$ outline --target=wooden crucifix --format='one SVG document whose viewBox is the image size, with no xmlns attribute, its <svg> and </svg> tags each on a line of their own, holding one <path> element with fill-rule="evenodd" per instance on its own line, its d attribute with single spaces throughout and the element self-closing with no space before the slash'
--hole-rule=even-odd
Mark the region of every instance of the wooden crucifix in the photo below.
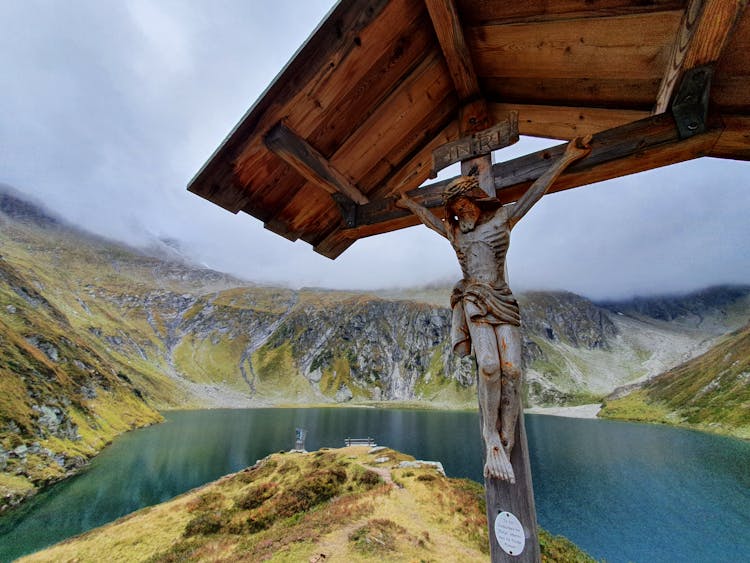
<svg viewBox="0 0 750 563">
<path fill-rule="evenodd" d="M 484 472 L 492 561 L 539 561 L 540 556 L 527 444 L 522 413 L 521 387 L 523 383 L 521 356 L 520 314 L 518 305 L 507 284 L 506 259 L 511 229 L 548 190 L 557 178 L 570 164 L 583 157 L 590 151 L 590 136 L 572 140 L 561 157 L 552 163 L 515 204 L 503 205 L 496 199 L 492 175 L 481 173 L 491 167 L 491 154 L 462 160 L 462 175 L 447 186 L 443 194 L 445 217 L 442 221 L 426 208 L 402 194 L 399 205 L 410 210 L 427 226 L 450 241 L 460 262 L 463 278 L 456 285 L 451 296 L 452 318 L 451 337 L 454 352 L 462 356 L 474 353 L 477 365 L 477 381 L 481 433 L 484 446 Z"/>
</svg>

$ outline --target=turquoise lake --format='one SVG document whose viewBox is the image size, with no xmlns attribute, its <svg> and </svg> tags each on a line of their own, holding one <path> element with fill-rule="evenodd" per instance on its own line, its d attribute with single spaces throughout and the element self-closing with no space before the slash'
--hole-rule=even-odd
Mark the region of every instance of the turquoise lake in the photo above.
<svg viewBox="0 0 750 563">
<path fill-rule="evenodd" d="M 553 533 L 565 535 L 593 556 L 611 562 L 677 562 L 748 561 L 750 552 L 750 442 L 659 426 L 527 414 L 526 418 L 539 523 Z M 369 437 L 421 459 L 442 460 L 448 475 L 481 481 L 481 456 L 476 413 L 382 409 L 334 409 L 271 409 L 168 412 L 164 424 L 132 432 L 120 438 L 93 461 L 85 473 L 52 487 L 17 510 L 0 518 L 0 562 L 10 560 L 112 520 L 144 506 L 162 502 L 192 488 L 245 467 L 272 452 L 291 449 L 296 426 L 308 429 L 306 448 L 340 447 L 345 437 Z"/>
</svg>

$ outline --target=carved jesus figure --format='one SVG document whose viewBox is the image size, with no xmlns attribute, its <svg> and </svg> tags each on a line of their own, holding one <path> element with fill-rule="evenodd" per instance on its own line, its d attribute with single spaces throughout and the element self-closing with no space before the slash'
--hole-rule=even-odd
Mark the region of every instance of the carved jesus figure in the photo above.
<svg viewBox="0 0 750 563">
<path fill-rule="evenodd" d="M 426 225 L 448 239 L 456 252 L 464 278 L 454 287 L 451 298 L 452 314 L 452 341 L 454 352 L 462 356 L 468 355 L 473 348 L 478 368 L 478 397 L 483 416 L 482 435 L 486 451 L 484 476 L 515 483 L 515 476 L 510 461 L 518 418 L 522 411 L 520 392 L 522 383 L 520 317 L 518 305 L 506 281 L 506 257 L 512 228 L 546 192 L 567 166 L 586 155 L 590 150 L 588 137 L 571 140 L 560 159 L 552 163 L 515 204 L 504 205 L 481 190 L 475 176 L 462 176 L 450 183 L 442 193 L 446 218 L 442 221 L 426 208 L 402 194 L 398 204 L 410 210 Z"/>
</svg>

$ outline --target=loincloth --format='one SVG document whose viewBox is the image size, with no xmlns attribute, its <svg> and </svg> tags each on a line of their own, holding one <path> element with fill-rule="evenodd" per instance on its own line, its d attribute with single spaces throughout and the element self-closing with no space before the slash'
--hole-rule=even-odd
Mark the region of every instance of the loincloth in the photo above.
<svg viewBox="0 0 750 563">
<path fill-rule="evenodd" d="M 463 279 L 456 284 L 451 295 L 451 305 L 453 312 L 451 330 L 451 340 L 454 353 L 460 356 L 468 356 L 471 351 L 471 340 L 464 305 L 467 301 L 475 305 L 478 311 L 472 314 L 470 321 L 495 325 L 508 324 L 514 326 L 520 326 L 520 313 L 518 304 L 506 283 L 496 286 L 480 282 L 473 282 Z"/>
</svg>

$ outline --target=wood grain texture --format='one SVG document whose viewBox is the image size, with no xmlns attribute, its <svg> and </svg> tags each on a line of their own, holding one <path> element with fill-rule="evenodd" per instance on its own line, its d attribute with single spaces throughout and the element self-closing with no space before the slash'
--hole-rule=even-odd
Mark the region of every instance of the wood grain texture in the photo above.
<svg viewBox="0 0 750 563">
<path fill-rule="evenodd" d="M 457 6 L 465 25 L 492 25 L 539 22 L 575 19 L 634 15 L 648 13 L 681 10 L 685 7 L 686 0 L 652 0 L 645 2 L 634 2 L 630 0 L 559 0 L 527 0 L 512 2 L 504 2 L 492 0 L 456 0 Z"/>
<path fill-rule="evenodd" d="M 750 15 L 747 9 L 745 9 L 735 29 L 728 40 L 728 43 L 722 52 L 716 68 L 715 75 L 716 79 L 720 79 L 724 76 L 733 76 L 737 77 L 750 75 L 750 65 L 748 65 L 748 52 L 750 52 Z"/>
<path fill-rule="evenodd" d="M 264 140 L 266 146 L 311 183 L 330 193 L 341 193 L 356 203 L 365 204 L 369 202 L 366 196 L 343 174 L 336 169 L 330 162 L 305 140 L 282 123 L 278 123 L 268 134 Z"/>
<path fill-rule="evenodd" d="M 408 157 L 408 160 L 392 170 L 388 178 L 368 193 L 372 202 L 367 206 L 378 207 L 384 204 L 386 208 L 393 204 L 393 199 L 388 196 L 410 190 L 426 181 L 429 177 L 432 159 L 431 158 L 432 150 L 458 136 L 458 127 L 456 121 L 450 121 L 445 127 L 430 138 L 427 144 Z M 337 257 L 359 238 L 369 235 L 360 230 L 354 239 L 342 225 L 339 226 L 312 242 L 315 251 L 331 259 Z M 397 220 L 398 227 L 393 230 L 417 225 L 418 221 L 411 213 Z M 371 234 L 379 234 L 380 231 L 375 232 Z"/>
<path fill-rule="evenodd" d="M 428 49 L 429 34 L 418 32 L 428 17 L 424 14 L 420 19 L 421 0 L 393 0 L 384 7 L 376 19 L 363 26 L 350 30 L 338 30 L 348 42 L 337 41 L 338 50 L 319 53 L 317 61 L 312 57 L 304 71 L 308 76 L 306 82 L 298 84 L 297 92 L 282 90 L 277 97 L 264 104 L 259 102 L 248 114 L 231 138 L 247 136 L 247 142 L 233 153 L 226 151 L 225 157 L 233 161 L 241 183 L 251 184 L 264 177 L 261 171 L 267 154 L 261 138 L 282 118 L 302 137 L 309 140 L 328 159 L 348 136 L 389 94 L 393 89 L 415 66 L 415 59 Z M 414 48 L 404 49 L 404 38 L 415 36 Z M 340 119 L 353 116 L 354 122 L 345 122 Z M 403 18 L 405 14 L 415 13 L 414 18 Z M 336 24 L 345 24 L 348 20 L 344 18 Z M 326 126 L 335 130 L 326 134 Z M 358 4 L 351 0 L 352 8 Z"/>
<path fill-rule="evenodd" d="M 306 138 L 326 156 L 334 154 L 347 140 L 393 93 L 409 74 L 416 70 L 424 57 L 438 50 L 430 24 L 429 19 L 425 13 L 418 12 L 419 16 L 412 22 L 404 22 L 401 33 L 389 35 L 386 39 L 388 48 L 366 72 L 357 74 L 342 68 L 342 78 L 339 82 L 342 92 L 335 100 L 326 100 L 326 110 L 315 127 Z M 323 98 L 325 93 L 321 92 L 315 99 Z M 399 29 L 398 25 L 391 28 Z"/>
<path fill-rule="evenodd" d="M 661 113 L 667 110 L 682 77 L 686 71 L 696 67 L 715 63 L 719 58 L 745 8 L 745 0 L 690 0 L 681 19 L 679 30 L 673 43 L 669 61 L 660 86 L 653 112 Z"/>
<path fill-rule="evenodd" d="M 750 116 L 729 116 L 723 118 L 725 128 L 716 143 L 712 148 L 709 154 L 710 156 L 740 160 L 750 160 Z"/>
<path fill-rule="evenodd" d="M 392 229 L 414 223 L 389 208 L 391 195 L 413 189 L 427 179 L 432 148 L 459 138 L 472 115 L 485 115 L 488 122 L 509 109 L 519 109 L 521 134 L 567 139 L 586 133 L 607 130 L 652 111 L 672 53 L 688 0 L 531 0 L 520 2 L 470 0 L 429 0 L 450 7 L 450 28 L 463 31 L 462 57 L 470 56 L 481 98 L 466 101 L 459 96 L 424 0 L 341 0 L 192 181 L 188 189 L 234 213 L 244 211 L 263 221 L 269 229 L 289 238 L 299 237 L 332 256 L 348 247 L 358 237 L 391 230 L 388 225 L 360 225 L 360 232 L 342 231 L 340 211 L 329 195 L 266 147 L 263 138 L 281 119 L 371 202 L 364 209 L 386 209 Z M 711 101 L 712 111 L 726 117 L 727 128 L 712 146 L 704 136 L 683 146 L 683 153 L 671 144 L 658 147 L 647 142 L 642 155 L 604 163 L 601 175 L 587 170 L 575 181 L 609 177 L 708 152 L 715 156 L 747 159 L 746 123 L 740 119 L 750 114 L 750 19 L 745 9 L 715 62 Z M 682 61 L 711 56 L 718 42 L 698 28 L 692 38 L 707 37 L 692 53 L 689 49 Z M 702 0 L 719 11 L 743 9 L 747 0 Z M 552 190 L 575 178 L 569 170 Z M 475 90 L 472 80 L 464 95 Z"/>
<path fill-rule="evenodd" d="M 564 20 L 546 22 L 472 27 L 465 28 L 465 34 L 479 77 L 542 78 L 649 79 L 661 77 L 668 57 L 672 39 L 678 27 L 681 12 L 658 12 L 630 16 Z"/>
<path fill-rule="evenodd" d="M 433 115 L 450 111 L 455 112 L 458 102 L 450 97 L 454 92 L 452 83 L 444 61 L 438 52 L 427 56 L 409 77 L 401 83 L 381 105 L 347 140 L 344 144 L 331 158 L 332 164 L 353 178 L 364 179 L 373 166 L 383 160 L 383 157 L 395 151 L 402 153 L 418 148 L 417 146 L 397 148 L 403 141 L 405 135 L 414 139 L 415 143 L 425 143 L 430 140 L 412 133 L 414 126 L 430 121 Z"/>
<path fill-rule="evenodd" d="M 525 563 L 536 563 L 540 561 L 541 554 L 538 540 L 537 521 L 534 500 L 533 488 L 524 416 L 522 413 L 516 427 L 515 446 L 511 455 L 511 460 L 517 483 L 511 484 L 497 479 L 485 478 L 486 504 L 487 518 L 490 529 L 490 554 L 492 562 Z M 494 523 L 497 516 L 502 511 L 509 512 L 516 516 L 523 526 L 526 539 L 526 544 L 523 552 L 518 555 L 510 556 L 503 551 L 499 545 L 494 533 Z"/>
<path fill-rule="evenodd" d="M 649 112 L 642 110 L 633 110 L 577 107 L 532 105 L 501 103 L 492 103 L 489 108 L 495 120 L 500 119 L 510 111 L 517 111 L 519 116 L 519 133 L 523 135 L 569 140 L 578 136 L 596 133 L 648 117 Z"/>
<path fill-rule="evenodd" d="M 463 31 L 454 0 L 425 0 L 426 5 L 436 34 L 459 98 L 461 100 L 470 100 L 480 97 L 479 85 L 471 56 L 465 40 Z"/>
<path fill-rule="evenodd" d="M 526 78 L 518 77 L 514 78 L 504 77 L 485 77 L 480 80 L 481 87 L 489 103 L 502 103 L 578 107 L 606 109 L 638 110 L 650 112 L 660 83 L 660 78 L 642 79 L 609 78 L 605 79 L 587 77 L 579 78 L 564 78 L 548 77 Z"/>
</svg>

